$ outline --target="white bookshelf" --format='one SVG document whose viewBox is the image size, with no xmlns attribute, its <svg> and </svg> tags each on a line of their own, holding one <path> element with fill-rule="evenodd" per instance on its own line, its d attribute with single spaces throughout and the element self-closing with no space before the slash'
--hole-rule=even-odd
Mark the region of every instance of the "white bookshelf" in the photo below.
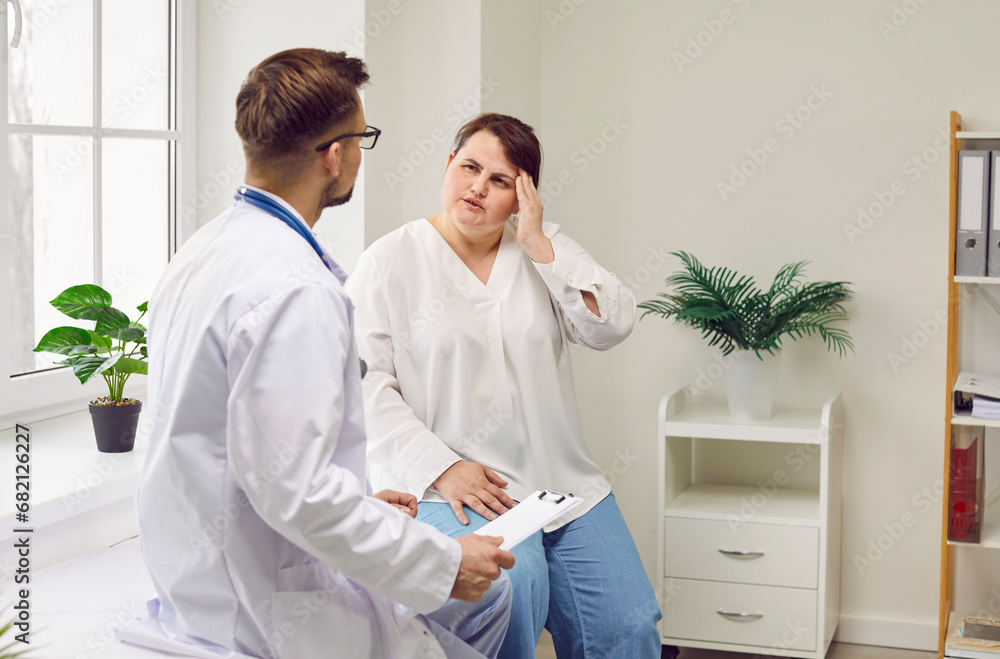
<svg viewBox="0 0 1000 659">
<path fill-rule="evenodd" d="M 951 421 L 952 425 L 980 426 L 1000 428 L 1000 420 L 980 417 L 974 417 L 967 411 L 962 411 L 953 414 Z"/>
</svg>

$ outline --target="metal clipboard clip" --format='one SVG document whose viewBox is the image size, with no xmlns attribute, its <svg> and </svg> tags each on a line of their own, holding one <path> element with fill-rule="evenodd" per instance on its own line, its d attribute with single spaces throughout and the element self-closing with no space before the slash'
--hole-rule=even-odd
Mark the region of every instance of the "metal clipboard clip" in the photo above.
<svg viewBox="0 0 1000 659">
<path fill-rule="evenodd" d="M 570 493 L 564 493 L 552 490 L 544 490 L 539 493 L 538 498 L 541 500 L 558 504 L 565 500 L 566 498 L 575 496 Z"/>
</svg>

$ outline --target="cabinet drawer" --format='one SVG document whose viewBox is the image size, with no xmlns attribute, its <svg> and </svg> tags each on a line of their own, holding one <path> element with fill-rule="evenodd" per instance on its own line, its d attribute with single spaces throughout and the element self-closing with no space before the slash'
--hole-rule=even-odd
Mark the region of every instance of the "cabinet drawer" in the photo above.
<svg viewBox="0 0 1000 659">
<path fill-rule="evenodd" d="M 800 527 L 747 523 L 731 524 L 725 521 L 665 517 L 665 575 L 672 577 L 800 588 L 816 588 L 818 579 L 819 547 L 819 529 L 814 527 Z"/>
<path fill-rule="evenodd" d="M 665 601 L 663 605 L 663 632 L 665 637 L 771 648 L 815 651 L 816 645 L 817 590 L 808 590 L 667 578 L 665 585 Z"/>
</svg>

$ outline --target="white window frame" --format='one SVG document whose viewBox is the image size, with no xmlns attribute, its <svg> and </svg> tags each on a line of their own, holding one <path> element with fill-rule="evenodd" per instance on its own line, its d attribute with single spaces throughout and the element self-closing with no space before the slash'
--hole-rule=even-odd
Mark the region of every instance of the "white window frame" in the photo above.
<svg viewBox="0 0 1000 659">
<path fill-rule="evenodd" d="M 175 119 L 174 130 L 156 131 L 102 128 L 101 75 L 101 0 L 93 0 L 95 9 L 94 32 L 94 127 L 51 127 L 40 125 L 30 125 L 32 134 L 52 133 L 101 137 L 151 137 L 171 140 L 175 175 L 173 181 L 177 193 L 170 195 L 168 252 L 170 257 L 195 230 L 195 214 L 184 210 L 194 208 L 196 155 L 195 148 L 196 32 L 197 0 L 166 0 L 175 11 L 171 29 L 172 66 L 176 66 L 177 74 L 170 91 L 175 106 L 169 110 Z M 0 125 L 0 275 L 0 347 L 0 431 L 24 424 L 84 409 L 86 401 L 107 392 L 103 380 L 96 380 L 82 386 L 68 367 L 15 376 L 10 374 L 11 295 L 9 278 L 11 221 L 9 214 L 9 188 L 8 151 L 9 135 L 19 133 L 23 127 L 8 125 L 7 104 L 4 100 Z M 95 279 L 99 284 L 102 270 L 100 223 L 101 168 L 100 147 L 94 146 L 95 166 Z M 0 84 L 5 98 L 8 91 L 7 66 L 9 42 L 8 38 L 0 56 Z M 145 393 L 144 377 L 132 378 L 126 389 L 128 395 L 140 397 Z M 0 0 L 0 16 L 6 31 L 8 3 L 12 6 L 20 0 Z"/>
</svg>

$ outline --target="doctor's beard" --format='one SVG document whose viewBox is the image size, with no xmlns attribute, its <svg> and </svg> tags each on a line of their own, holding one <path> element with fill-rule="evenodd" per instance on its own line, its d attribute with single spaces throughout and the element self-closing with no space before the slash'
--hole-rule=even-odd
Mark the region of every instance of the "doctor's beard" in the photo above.
<svg viewBox="0 0 1000 659">
<path fill-rule="evenodd" d="M 347 191 L 347 193 L 341 196 L 334 196 L 338 181 L 334 180 L 329 185 L 324 192 L 322 199 L 322 207 L 325 208 L 337 206 L 345 204 L 351 199 L 354 187 L 352 184 L 351 188 Z"/>
</svg>

